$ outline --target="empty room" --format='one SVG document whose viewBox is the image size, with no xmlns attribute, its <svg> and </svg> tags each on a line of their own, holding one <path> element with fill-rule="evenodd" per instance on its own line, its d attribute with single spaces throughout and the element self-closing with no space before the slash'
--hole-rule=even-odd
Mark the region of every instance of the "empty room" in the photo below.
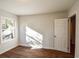
<svg viewBox="0 0 79 59">
<path fill-rule="evenodd" d="M 0 58 L 78 58 L 79 56 L 79 0 L 0 0 Z"/>
</svg>

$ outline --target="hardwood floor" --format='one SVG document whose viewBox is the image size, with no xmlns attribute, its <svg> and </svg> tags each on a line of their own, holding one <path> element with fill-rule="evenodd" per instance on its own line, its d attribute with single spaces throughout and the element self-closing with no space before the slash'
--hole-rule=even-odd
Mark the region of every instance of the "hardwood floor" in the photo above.
<svg viewBox="0 0 79 59">
<path fill-rule="evenodd" d="M 33 49 L 19 46 L 11 50 L 0 55 L 0 58 L 72 58 L 73 56 L 71 54 L 58 51 L 54 50 L 46 49 Z"/>
</svg>

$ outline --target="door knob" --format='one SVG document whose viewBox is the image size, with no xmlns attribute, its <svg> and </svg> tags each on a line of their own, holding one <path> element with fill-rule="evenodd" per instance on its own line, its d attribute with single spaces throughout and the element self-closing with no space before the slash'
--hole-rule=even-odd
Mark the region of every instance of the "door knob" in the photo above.
<svg viewBox="0 0 79 59">
<path fill-rule="evenodd" d="M 56 38 L 56 35 L 54 35 L 54 38 Z"/>
</svg>

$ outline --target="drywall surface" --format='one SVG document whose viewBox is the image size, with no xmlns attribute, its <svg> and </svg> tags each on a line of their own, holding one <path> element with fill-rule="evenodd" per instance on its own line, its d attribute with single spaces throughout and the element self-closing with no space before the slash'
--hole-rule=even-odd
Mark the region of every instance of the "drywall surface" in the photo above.
<svg viewBox="0 0 79 59">
<path fill-rule="evenodd" d="M 62 19 L 67 17 L 67 12 L 58 12 L 60 13 L 55 13 L 51 14 L 53 13 L 49 14 L 35 15 L 25 16 L 27 15 L 23 16 L 19 16 L 19 40 L 20 38 L 19 44 L 21 45 L 28 46 L 28 44 L 26 40 L 26 26 L 27 26 L 37 32 L 43 35 L 43 44 L 42 42 L 43 48 L 52 49 L 53 49 L 54 44 L 53 46 L 54 38 L 54 20 L 57 19 Z"/>
<path fill-rule="evenodd" d="M 79 0 L 77 0 L 75 4 L 73 6 L 69 11 L 69 17 L 74 16 L 72 15 L 76 14 L 76 44 L 75 53 L 75 57 L 79 57 Z"/>
<path fill-rule="evenodd" d="M 17 46 L 18 44 L 18 30 L 16 29 L 18 29 L 17 25 L 18 27 L 17 21 L 17 17 L 14 15 L 7 12 L 3 10 L 0 10 L 0 17 L 2 16 L 11 18 L 15 20 L 15 35 L 13 40 L 8 41 L 1 43 L 1 36 L 0 38 L 0 54 L 1 54 Z M 1 30 L 1 25 L 0 27 L 0 32 Z M 0 34 L 1 35 L 1 31 Z M 1 21 L 1 18 L 0 19 Z"/>
</svg>

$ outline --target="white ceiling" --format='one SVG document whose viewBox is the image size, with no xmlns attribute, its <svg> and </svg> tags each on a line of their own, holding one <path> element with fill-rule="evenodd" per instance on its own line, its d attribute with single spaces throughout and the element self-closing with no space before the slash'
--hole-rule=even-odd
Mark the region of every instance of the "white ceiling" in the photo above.
<svg viewBox="0 0 79 59">
<path fill-rule="evenodd" d="M 72 6 L 76 0 L 0 0 L 0 8 L 7 11 L 17 15 L 26 15 L 39 14 L 43 13 L 56 12 L 68 10 L 71 6 L 72 8 Z"/>
</svg>

